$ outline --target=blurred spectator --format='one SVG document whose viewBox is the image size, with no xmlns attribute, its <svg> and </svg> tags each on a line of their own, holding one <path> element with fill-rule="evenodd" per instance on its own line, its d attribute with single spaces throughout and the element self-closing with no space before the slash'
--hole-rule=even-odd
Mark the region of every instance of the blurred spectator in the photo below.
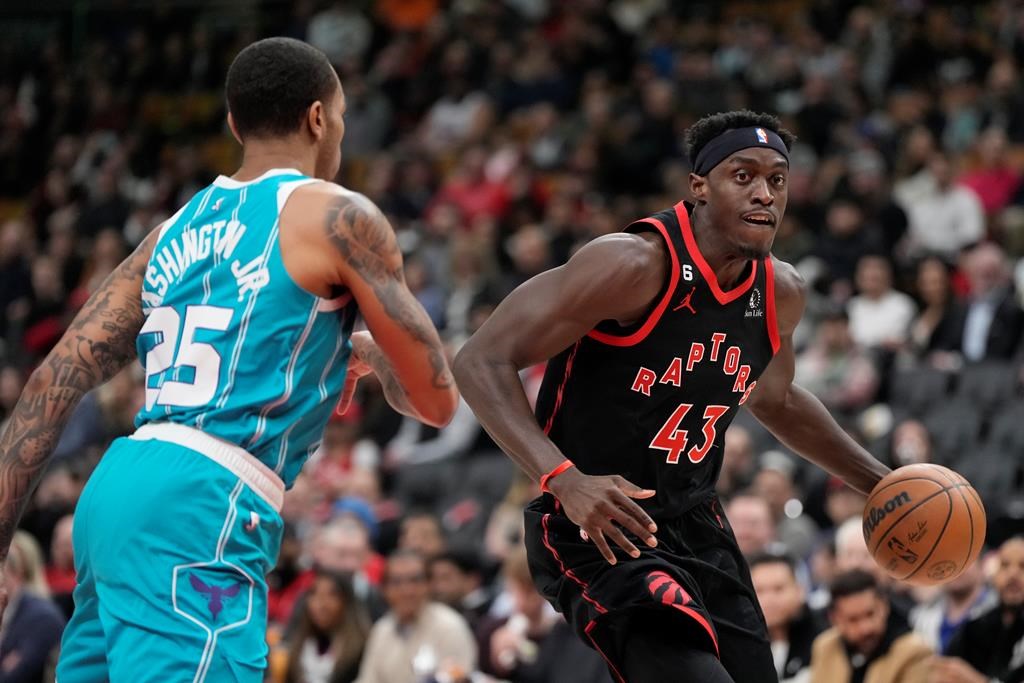
<svg viewBox="0 0 1024 683">
<path fill-rule="evenodd" d="M 812 546 L 818 530 L 813 521 L 804 513 L 803 504 L 798 496 L 794 481 L 796 470 L 796 464 L 790 457 L 779 451 L 768 451 L 760 457 L 760 467 L 750 490 L 768 503 L 777 532 L 778 539 L 791 556 L 801 558 L 806 557 Z"/>
<path fill-rule="evenodd" d="M 919 311 L 910 324 L 907 341 L 908 351 L 917 358 L 922 358 L 935 349 L 939 339 L 945 332 L 944 328 L 951 323 L 950 317 L 955 305 L 951 282 L 950 267 L 939 257 L 926 257 L 918 263 L 915 282 L 919 307 Z"/>
<path fill-rule="evenodd" d="M 440 555 L 446 550 L 447 544 L 440 520 L 435 514 L 425 511 L 414 511 L 406 515 L 401 522 L 398 545 L 400 549 L 417 553 L 427 561 Z"/>
<path fill-rule="evenodd" d="M 993 127 L 984 131 L 975 141 L 975 167 L 960 177 L 959 182 L 973 191 L 979 198 L 986 214 L 992 217 L 1007 206 L 1013 199 L 1021 183 L 1021 173 L 1010 164 L 1007 157 L 1008 149 L 1008 142 L 1006 134 L 1002 129 Z"/>
<path fill-rule="evenodd" d="M 377 589 L 382 559 L 372 551 L 366 526 L 350 517 L 341 517 L 320 528 L 308 540 L 308 546 L 312 560 L 312 568 L 305 571 L 288 584 L 282 586 L 278 591 L 269 594 L 270 617 L 284 622 L 298 614 L 307 592 L 313 583 L 317 570 L 321 570 L 346 574 L 350 576 L 357 599 L 366 606 L 372 618 L 380 617 L 384 610 L 383 600 Z"/>
<path fill-rule="evenodd" d="M 369 47 L 372 36 L 372 26 L 368 19 L 360 13 L 354 2 L 342 0 L 332 3 L 326 8 L 312 16 L 309 22 L 306 37 L 309 43 L 323 51 L 334 65 L 340 65 L 351 60 L 358 60 Z"/>
<path fill-rule="evenodd" d="M 752 492 L 743 492 L 731 498 L 725 507 L 726 517 L 734 533 L 738 547 L 746 558 L 765 551 L 778 540 L 776 526 L 768 502 Z"/>
<path fill-rule="evenodd" d="M 839 528 L 850 519 L 859 518 L 863 511 L 866 500 L 865 496 L 846 485 L 843 481 L 835 477 L 829 477 L 826 481 L 826 497 L 825 506 L 827 515 L 833 526 L 837 528 L 836 534 L 838 543 Z"/>
<path fill-rule="evenodd" d="M 304 605 L 304 609 L 282 663 L 280 656 L 271 661 L 271 669 L 282 670 L 272 679 L 278 683 L 351 683 L 355 681 L 370 628 L 369 618 L 356 598 L 349 577 L 343 574 L 320 570 L 316 575 Z"/>
<path fill-rule="evenodd" d="M 862 346 L 855 342 L 851 334 L 849 317 L 840 308 L 825 314 L 818 327 L 817 334 L 812 344 L 798 356 L 795 379 L 800 385 L 813 393 L 835 414 L 850 416 L 869 405 L 874 398 L 879 384 L 878 375 L 873 362 Z"/>
<path fill-rule="evenodd" d="M 432 676 L 439 672 L 457 672 L 456 680 L 476 669 L 477 647 L 465 622 L 459 614 L 447 606 L 429 601 L 429 580 L 426 561 L 414 551 L 401 550 L 388 557 L 384 579 L 384 591 L 390 610 L 372 628 L 357 679 L 359 683 L 406 683 Z"/>
<path fill-rule="evenodd" d="M 980 616 L 995 606 L 999 602 L 996 593 L 987 585 L 982 561 L 977 561 L 963 571 L 959 576 L 943 586 L 937 596 L 931 601 L 921 605 L 911 611 L 911 623 L 914 629 L 937 654 L 945 653 L 953 636 L 963 624 Z"/>
<path fill-rule="evenodd" d="M 908 214 L 909 222 L 908 236 L 910 253 L 915 256 L 924 253 L 937 253 L 950 260 L 954 259 L 961 249 L 979 241 L 984 237 L 985 229 L 983 206 L 975 193 L 969 189 L 953 182 L 954 173 L 950 159 L 944 153 L 934 153 L 929 159 L 926 167 L 910 178 L 897 183 L 893 190 L 894 196 Z"/>
<path fill-rule="evenodd" d="M 746 489 L 751 483 L 757 464 L 754 458 L 754 444 L 750 433 L 744 426 L 733 423 L 726 432 L 723 451 L 722 466 L 716 488 L 717 492 L 723 497 L 727 498 L 742 490 Z"/>
<path fill-rule="evenodd" d="M 878 348 L 893 351 L 900 347 L 906 338 L 910 324 L 916 312 L 916 306 L 909 296 L 893 288 L 892 266 L 885 257 L 877 255 L 865 255 L 857 262 L 856 283 L 858 294 L 849 301 L 849 313 L 850 333 L 856 343 L 868 349 Z"/>
<path fill-rule="evenodd" d="M 812 645 L 815 639 L 827 626 L 821 616 L 812 613 L 805 603 L 804 592 L 797 579 L 793 562 L 788 556 L 775 554 L 759 554 L 750 558 L 750 567 L 752 582 L 766 622 L 776 669 L 781 683 L 802 683 L 809 678 Z"/>
<path fill-rule="evenodd" d="M 814 641 L 811 665 L 811 683 L 850 683 L 857 680 L 866 683 L 926 683 L 932 651 L 890 608 L 889 600 L 872 575 L 864 571 L 855 570 L 838 575 L 832 584 L 829 616 L 832 626 Z"/>
<path fill-rule="evenodd" d="M 53 663 L 52 657 L 58 647 L 65 621 L 58 608 L 33 586 L 43 575 L 38 544 L 25 532 L 17 530 L 5 566 L 5 579 L 9 602 L 0 623 L 0 679 L 6 683 L 42 683 L 47 670 Z"/>
<path fill-rule="evenodd" d="M 907 465 L 933 462 L 933 450 L 931 438 L 924 424 L 914 419 L 908 419 L 899 423 L 893 431 L 890 453 L 890 463 L 893 468 Z"/>
<path fill-rule="evenodd" d="M 25 382 L 23 374 L 18 368 L 12 365 L 4 365 L 0 367 L 0 426 L 4 423 L 7 417 L 13 409 L 19 398 Z"/>
<path fill-rule="evenodd" d="M 506 588 L 512 595 L 513 611 L 504 624 L 488 633 L 486 657 L 481 656 L 483 669 L 510 683 L 546 683 L 556 681 L 572 681 L 576 683 L 605 683 L 610 680 L 607 668 L 597 652 L 583 644 L 567 623 L 536 590 L 528 566 L 525 549 L 519 547 L 505 560 L 503 572 L 506 580 Z"/>
<path fill-rule="evenodd" d="M 1024 313 L 1018 300 L 1011 280 L 1010 271 L 1004 251 L 996 244 L 988 242 L 973 248 L 964 258 L 964 270 L 970 289 L 968 299 L 952 311 L 949 326 L 944 326 L 936 344 L 939 349 L 961 352 L 968 361 L 1012 358 L 1018 351 L 1024 327 Z"/>
<path fill-rule="evenodd" d="M 932 683 L 986 683 L 990 681 L 1024 681 L 1024 664 L 1021 660 L 1021 644 L 1024 640 L 1024 559 L 1024 538 L 1017 536 L 1006 541 L 999 547 L 996 569 L 991 581 L 998 596 L 998 603 L 983 615 L 969 620 L 953 637 L 946 649 L 946 656 L 938 659 L 934 667 Z"/>
<path fill-rule="evenodd" d="M 73 515 L 69 514 L 61 518 L 54 527 L 50 549 L 50 561 L 45 570 L 46 579 L 52 598 L 62 609 L 65 615 L 69 618 L 74 608 L 72 596 L 76 583 L 76 574 L 72 539 Z"/>
<path fill-rule="evenodd" d="M 862 258 L 881 247 L 876 238 L 866 229 L 863 208 L 852 199 L 838 198 L 829 203 L 825 218 L 825 230 L 819 238 L 813 252 L 825 265 L 827 277 L 834 298 L 844 301 L 852 294 L 857 267 Z"/>
<path fill-rule="evenodd" d="M 482 560 L 478 552 L 471 548 L 449 549 L 430 560 L 430 570 L 431 592 L 433 599 L 452 608 L 461 614 L 472 631 L 476 632 L 481 620 L 488 612 L 494 599 L 485 583 L 484 568 Z"/>
</svg>

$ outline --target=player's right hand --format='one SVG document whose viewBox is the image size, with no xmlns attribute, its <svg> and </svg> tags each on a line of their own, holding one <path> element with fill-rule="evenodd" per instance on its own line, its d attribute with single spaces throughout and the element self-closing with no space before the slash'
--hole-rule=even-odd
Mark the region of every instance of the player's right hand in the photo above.
<svg viewBox="0 0 1024 683">
<path fill-rule="evenodd" d="M 640 557 L 640 552 L 623 532 L 620 526 L 630 531 L 652 548 L 658 544 L 654 534 L 658 528 L 650 516 L 632 499 L 646 499 L 655 495 L 655 491 L 638 487 L 620 476 L 590 476 L 573 467 L 549 482 L 548 487 L 561 504 L 568 518 L 578 525 L 585 536 L 592 540 L 609 564 L 618 562 L 608 542 L 608 538 L 633 558 Z"/>
</svg>

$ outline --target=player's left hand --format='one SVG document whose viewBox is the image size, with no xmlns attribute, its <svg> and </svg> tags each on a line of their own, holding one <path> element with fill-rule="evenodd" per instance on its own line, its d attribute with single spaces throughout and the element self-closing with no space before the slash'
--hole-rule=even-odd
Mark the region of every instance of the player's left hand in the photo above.
<svg viewBox="0 0 1024 683">
<path fill-rule="evenodd" d="M 979 673 L 962 659 L 955 657 L 940 657 L 933 658 L 929 679 L 929 683 L 987 683 L 986 677 Z"/>
<path fill-rule="evenodd" d="M 337 414 L 344 414 L 350 407 L 359 379 L 373 372 L 372 367 L 364 360 L 363 355 L 367 349 L 367 345 L 375 344 L 369 332 L 362 331 L 353 333 L 351 337 L 352 351 L 350 355 L 346 373 L 345 383 L 337 409 Z"/>
</svg>

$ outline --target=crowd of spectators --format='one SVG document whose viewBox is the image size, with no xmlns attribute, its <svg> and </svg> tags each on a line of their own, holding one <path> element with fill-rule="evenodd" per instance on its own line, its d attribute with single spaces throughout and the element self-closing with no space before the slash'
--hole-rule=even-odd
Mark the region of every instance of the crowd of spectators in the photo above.
<svg viewBox="0 0 1024 683">
<path fill-rule="evenodd" d="M 889 465 L 937 461 L 962 471 L 982 492 L 992 524 L 1011 528 L 1024 493 L 1022 335 L 1024 331 L 1024 9 L 1017 2 L 868 2 L 800 0 L 773 3 L 648 0 L 414 0 L 200 3 L 171 0 L 153 5 L 95 1 L 73 12 L 27 6 L 0 9 L 4 40 L 0 45 L 0 423 L 10 414 L 27 377 L 89 295 L 143 236 L 219 173 L 231 174 L 240 152 L 226 130 L 222 80 L 237 50 L 263 35 L 286 35 L 306 40 L 327 53 L 342 79 L 348 105 L 340 182 L 371 197 L 389 217 L 405 253 L 408 282 L 454 353 L 510 290 L 541 271 L 565 262 L 580 244 L 687 197 L 689 166 L 681 145 L 683 130 L 703 115 L 739 107 L 776 113 L 799 138 L 792 151 L 788 209 L 773 251 L 796 266 L 810 287 L 807 311 L 797 334 L 797 380 L 816 393 L 854 437 Z M 532 587 L 521 551 L 520 507 L 537 493 L 486 436 L 465 403 L 445 429 L 434 430 L 392 412 L 371 380 L 364 382 L 356 406 L 328 424 L 323 445 L 286 497 L 281 558 L 270 578 L 270 681 L 393 683 L 495 679 L 522 682 L 610 680 L 598 656 L 578 642 Z M 879 577 L 859 535 L 862 497 L 786 452 L 744 412 L 727 434 L 720 492 L 742 548 L 751 559 L 782 679 L 810 680 L 927 680 L 871 677 L 870 666 L 902 663 L 935 681 L 980 681 L 1007 675 L 955 636 L 957 625 L 994 603 L 1021 606 L 1022 548 L 993 534 L 989 559 L 940 592 L 910 592 Z M 0 681 L 38 681 L 48 669 L 74 585 L 71 512 L 91 471 L 110 439 L 129 432 L 144 394 L 138 365 L 84 398 L 27 513 L 8 562 L 8 580 L 18 598 L 0 628 Z M 543 367 L 522 373 L 529 395 L 535 395 Z M 958 655 L 917 665 L 924 653 L 950 651 Z M 837 628 L 816 641 L 828 615 Z"/>
</svg>

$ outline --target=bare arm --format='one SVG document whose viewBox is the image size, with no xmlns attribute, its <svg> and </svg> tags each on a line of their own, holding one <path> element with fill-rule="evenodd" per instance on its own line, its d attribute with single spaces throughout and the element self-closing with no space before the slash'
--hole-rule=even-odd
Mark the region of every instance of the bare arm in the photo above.
<svg viewBox="0 0 1024 683">
<path fill-rule="evenodd" d="M 460 352 L 455 361 L 455 371 L 461 392 L 486 430 L 504 450 L 534 481 L 574 454 L 563 454 L 541 429 L 529 405 L 517 371 L 549 359 L 584 336 L 604 319 L 630 322 L 645 314 L 658 294 L 666 277 L 667 265 L 664 246 L 658 238 L 645 235 L 616 234 L 597 239 L 581 249 L 567 264 L 536 276 L 510 294 Z M 629 497 L 649 497 L 654 492 L 644 492 L 619 477 L 613 478 L 615 491 L 605 490 L 575 504 L 572 496 L 583 488 L 583 481 L 610 478 L 587 477 L 573 468 L 551 481 L 550 488 L 564 505 L 568 515 L 592 537 L 610 561 L 613 554 L 599 537 L 602 531 L 625 549 L 633 548 L 607 520 L 611 516 L 641 537 L 648 540 L 653 523 Z M 616 505 L 631 513 L 623 519 L 612 510 Z"/>
<path fill-rule="evenodd" d="M 808 391 L 793 383 L 795 363 L 792 334 L 802 315 L 805 302 L 803 283 L 798 274 L 788 265 L 776 261 L 775 289 L 781 347 L 776 356 L 759 379 L 747 405 L 756 418 L 781 441 L 795 452 L 845 481 L 856 490 L 867 494 L 890 470 L 857 444 L 835 421 L 819 400 Z"/>
<path fill-rule="evenodd" d="M 425 311 L 406 286 L 401 255 L 393 230 L 384 216 L 368 199 L 356 193 L 340 190 L 327 204 L 325 222 L 327 235 L 337 255 L 338 281 L 351 291 L 373 337 L 374 344 L 364 345 L 362 352 L 368 354 L 366 360 L 381 379 L 389 402 L 399 411 L 434 426 L 442 426 L 450 420 L 457 403 L 457 395 L 453 379 L 438 335 Z"/>
<path fill-rule="evenodd" d="M 144 322 L 140 297 L 145 268 L 156 239 L 155 231 L 110 275 L 85 305 L 56 346 L 31 376 L 0 438 L 0 559 L 6 557 L 14 531 L 27 503 L 51 456 L 66 422 L 84 394 L 111 378 L 136 357 L 136 337 Z M 0 593 L 0 611 L 7 597 Z"/>
</svg>

